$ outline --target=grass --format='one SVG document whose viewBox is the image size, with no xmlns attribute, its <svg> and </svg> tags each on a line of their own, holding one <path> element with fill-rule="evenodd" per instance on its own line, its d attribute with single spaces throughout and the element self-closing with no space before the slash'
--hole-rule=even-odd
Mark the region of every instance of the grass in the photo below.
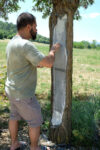
<svg viewBox="0 0 100 150">
<path fill-rule="evenodd" d="M 83 50 L 74 50 L 73 57 L 73 94 L 78 95 L 84 95 L 84 94 L 89 96 L 90 95 L 100 95 L 100 90 L 99 92 L 100 84 L 100 80 L 99 76 L 100 70 L 100 58 L 99 60 L 100 55 L 100 51 L 96 50 L 90 50 L 87 49 Z"/>
<path fill-rule="evenodd" d="M 85 49 L 79 50 L 81 49 L 74 49 L 73 52 L 73 91 L 72 112 L 72 143 L 75 145 L 84 145 L 89 146 L 94 144 L 98 145 L 99 144 L 93 141 L 96 141 L 96 137 L 95 135 L 98 130 L 99 132 L 100 112 L 100 51 L 96 50 L 91 50 Z M 36 95 L 38 98 L 42 108 L 42 112 L 44 117 L 44 123 L 42 127 L 42 131 L 47 132 L 48 130 L 50 119 L 51 113 L 50 109 L 51 109 L 50 99 L 51 85 L 51 73 L 50 69 L 45 68 L 41 68 L 39 69 L 38 70 L 38 82 L 36 91 Z M 5 52 L 6 46 L 8 41 L 0 41 L 0 122 L 0 127 L 4 128 L 3 127 L 4 121 L 5 123 L 5 128 L 7 128 L 7 123 L 6 118 L 8 121 L 9 107 L 9 103 L 5 95 L 4 89 L 4 85 L 6 77 L 6 59 Z M 40 51 L 41 51 L 46 55 L 48 54 L 49 50 L 49 45 L 45 44 L 34 43 Z"/>
<path fill-rule="evenodd" d="M 76 58 L 77 62 L 82 64 L 95 65 L 99 65 L 100 61 L 99 59 L 100 53 L 100 51 L 94 49 L 88 50 L 90 49 L 80 49 L 82 50 L 76 49 L 74 52 L 74 58 Z M 81 51 L 80 52 L 80 53 L 77 52 Z"/>
</svg>

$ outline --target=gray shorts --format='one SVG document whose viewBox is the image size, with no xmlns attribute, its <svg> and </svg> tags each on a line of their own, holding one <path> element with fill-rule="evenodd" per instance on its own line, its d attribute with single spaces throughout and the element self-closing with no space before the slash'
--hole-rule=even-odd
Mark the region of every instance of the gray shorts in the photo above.
<svg viewBox="0 0 100 150">
<path fill-rule="evenodd" d="M 41 110 L 40 106 L 35 96 L 33 98 L 21 100 L 17 101 L 19 100 L 13 100 L 15 99 L 10 100 L 11 107 L 9 108 L 11 108 L 10 111 L 10 119 L 13 120 L 19 120 L 23 119 L 27 122 L 30 127 L 37 127 L 41 125 L 43 121 L 42 119 Z"/>
</svg>

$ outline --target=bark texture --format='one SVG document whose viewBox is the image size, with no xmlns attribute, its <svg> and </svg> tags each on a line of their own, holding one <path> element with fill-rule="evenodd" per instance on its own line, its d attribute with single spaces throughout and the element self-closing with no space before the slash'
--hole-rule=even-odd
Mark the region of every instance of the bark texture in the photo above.
<svg viewBox="0 0 100 150">
<path fill-rule="evenodd" d="M 79 4 L 79 0 L 53 0 L 53 11 L 50 18 L 49 22 L 50 34 L 50 45 L 54 44 L 53 43 L 53 32 L 54 28 L 57 23 L 57 18 L 61 18 L 66 14 L 67 14 L 67 18 L 66 31 L 66 44 L 67 54 L 66 77 L 66 103 L 65 108 L 63 114 L 62 122 L 61 125 L 52 128 L 52 125 L 50 128 L 50 138 L 53 142 L 61 144 L 61 143 L 66 144 L 70 143 L 71 133 L 71 114 L 72 96 L 72 70 L 73 54 L 72 50 L 73 46 L 73 17 L 76 10 Z M 53 68 L 51 73 L 52 77 L 51 94 L 52 105 L 53 107 L 54 94 L 53 79 Z"/>
</svg>

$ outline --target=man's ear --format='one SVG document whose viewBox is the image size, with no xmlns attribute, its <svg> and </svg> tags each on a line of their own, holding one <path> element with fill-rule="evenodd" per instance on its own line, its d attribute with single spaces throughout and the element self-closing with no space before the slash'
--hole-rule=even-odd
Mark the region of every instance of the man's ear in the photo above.
<svg viewBox="0 0 100 150">
<path fill-rule="evenodd" d="M 29 32 L 31 29 L 31 25 L 29 23 L 26 27 Z"/>
</svg>

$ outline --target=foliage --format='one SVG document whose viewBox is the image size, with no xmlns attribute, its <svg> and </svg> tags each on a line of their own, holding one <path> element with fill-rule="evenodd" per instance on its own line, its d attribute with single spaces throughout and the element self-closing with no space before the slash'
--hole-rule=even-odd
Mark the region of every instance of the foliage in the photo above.
<svg viewBox="0 0 100 150">
<path fill-rule="evenodd" d="M 16 26 L 15 25 L 11 23 L 5 22 L 0 21 L 0 39 L 5 39 L 3 38 L 10 39 L 15 35 L 17 30 L 16 31 Z"/>
<path fill-rule="evenodd" d="M 94 0 L 80 0 L 80 5 L 79 6 L 86 8 L 88 8 L 88 6 L 93 4 L 94 2 Z"/>
<path fill-rule="evenodd" d="M 43 14 L 43 18 L 45 18 L 51 14 L 53 7 L 53 2 L 52 1 L 54 0 L 41 0 L 43 1 L 39 0 L 33 0 L 34 3 L 33 10 L 42 12 Z M 80 8 L 81 7 L 88 8 L 88 6 L 93 4 L 94 2 L 94 0 L 80 0 L 79 7 Z M 77 19 L 81 18 L 80 17 L 79 9 L 78 9 L 75 14 L 75 18 Z"/>
<path fill-rule="evenodd" d="M 87 101 L 73 101 L 72 108 L 72 138 L 74 138 L 75 145 L 76 144 L 85 146 L 89 145 L 93 145 L 92 144 L 94 140 L 95 129 L 94 114 L 94 105 L 91 103 Z M 87 140 L 92 142 L 89 142 L 91 143 L 86 142 Z"/>
<path fill-rule="evenodd" d="M 100 44 L 97 44 L 96 40 L 93 40 L 91 43 L 87 41 L 75 42 L 73 42 L 73 46 L 74 48 L 85 49 L 96 49 L 100 50 Z"/>
<path fill-rule="evenodd" d="M 96 49 L 100 50 L 100 44 L 97 44 Z"/>
<path fill-rule="evenodd" d="M 40 43 L 44 43 L 49 44 L 50 43 L 49 38 L 42 36 L 38 34 L 36 40 L 35 41 Z"/>
<path fill-rule="evenodd" d="M 7 19 L 8 17 L 8 13 L 16 11 L 20 8 L 18 2 L 21 1 L 26 1 L 24 0 L 0 0 L 0 17 Z M 43 14 L 43 16 L 44 18 L 50 15 L 52 11 L 53 7 L 53 3 L 52 1 L 54 0 L 33 0 L 34 6 L 33 5 L 33 10 L 42 12 Z M 94 2 L 94 0 L 80 0 L 79 7 L 79 8 L 81 7 L 88 8 L 88 6 L 93 4 Z M 76 20 L 77 19 L 80 17 L 79 10 L 77 10 L 75 16 Z"/>
<path fill-rule="evenodd" d="M 16 34 L 17 30 L 16 29 L 16 25 L 12 24 L 13 23 L 4 22 L 0 21 L 0 39 L 10 39 Z M 100 50 L 100 44 L 97 44 L 96 40 L 93 40 L 92 43 L 88 42 L 89 41 L 74 42 L 73 43 L 73 48 L 86 49 L 86 48 L 89 49 L 96 49 Z M 35 39 L 36 42 L 49 44 L 50 41 L 49 38 L 42 36 L 38 34 L 36 40 Z"/>
<path fill-rule="evenodd" d="M 16 31 L 17 33 L 16 25 L 12 24 L 13 23 L 4 22 L 0 21 L 0 39 L 11 39 L 14 35 L 15 37 Z M 44 43 L 48 44 L 49 42 L 49 38 L 44 37 L 40 35 L 37 35 L 37 39 L 35 41 L 37 42 Z"/>
<path fill-rule="evenodd" d="M 14 12 L 18 10 L 20 8 L 18 4 L 19 1 L 25 1 L 23 0 L 0 0 L 0 17 L 7 19 L 8 17 L 8 13 Z"/>
<path fill-rule="evenodd" d="M 41 0 L 43 1 L 39 0 L 33 0 L 34 6 L 33 5 L 33 10 L 42 12 L 43 14 L 43 18 L 45 18 L 51 14 L 53 7 L 52 0 Z"/>
<path fill-rule="evenodd" d="M 88 146 L 92 146 L 94 144 L 96 146 L 100 146 L 100 143 L 98 142 L 95 143 L 94 141 L 95 141 L 97 137 L 96 138 L 97 134 L 96 136 L 97 129 L 99 129 L 99 127 L 98 123 L 100 123 L 100 98 L 98 97 L 91 97 L 91 99 L 86 101 L 80 101 L 77 99 L 73 99 L 72 104 L 73 102 L 72 107 L 72 141 L 73 141 L 75 145 Z"/>
</svg>

